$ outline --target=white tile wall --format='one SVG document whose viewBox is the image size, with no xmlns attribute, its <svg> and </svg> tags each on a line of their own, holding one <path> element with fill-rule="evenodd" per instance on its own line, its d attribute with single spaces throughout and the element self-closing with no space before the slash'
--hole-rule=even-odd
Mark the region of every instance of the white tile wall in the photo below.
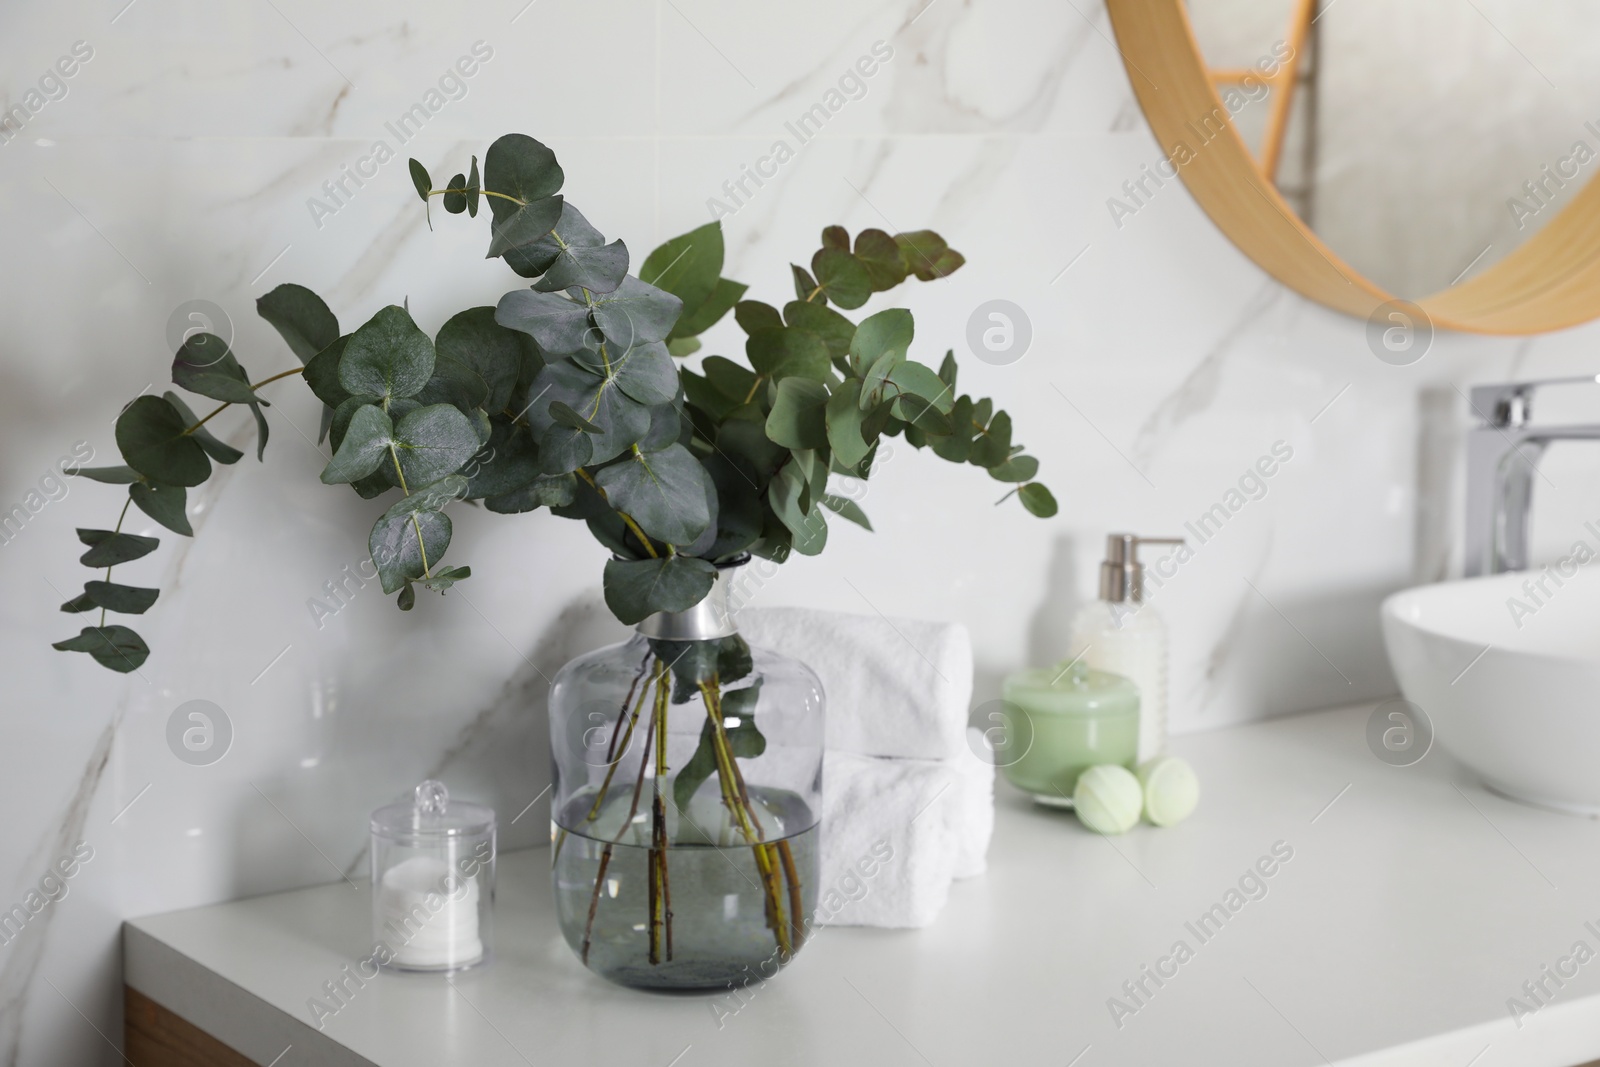
<svg viewBox="0 0 1600 1067">
<path fill-rule="evenodd" d="M 1424 430 L 1448 442 L 1452 427 L 1419 424 L 1422 391 L 1505 374 L 1592 371 L 1593 329 L 1529 341 L 1442 337 L 1420 365 L 1393 369 L 1371 357 L 1362 326 L 1289 295 L 1240 256 L 1174 184 L 1118 229 L 1104 201 L 1159 152 L 1140 121 L 1099 4 L 1011 0 L 753 5 L 724 0 L 603 0 L 597 4 L 138 0 L 0 5 L 0 97 L 9 106 L 77 40 L 95 53 L 0 155 L 0 511 L 21 499 L 78 440 L 115 463 L 111 424 L 122 402 L 167 375 L 166 318 L 182 300 L 211 299 L 231 314 L 240 358 L 260 377 L 293 358 L 253 312 L 252 298 L 287 279 L 315 287 L 350 325 L 402 297 L 430 330 L 461 307 L 494 302 L 516 279 L 482 254 L 485 227 L 439 213 L 429 234 L 399 159 L 319 229 L 305 204 L 479 40 L 494 54 L 405 150 L 446 176 L 504 131 L 537 135 L 559 152 L 573 201 L 638 253 L 706 219 L 708 201 L 879 39 L 896 52 L 834 121 L 727 223 L 730 274 L 776 302 L 823 224 L 940 229 L 970 262 L 948 282 L 894 294 L 916 310 L 921 356 L 959 350 L 972 309 L 1001 295 L 1026 308 L 1036 335 L 1030 353 L 1009 368 L 965 360 L 964 386 L 1001 397 L 1063 506 L 1055 521 L 1031 520 L 980 472 L 900 449 L 865 499 L 878 533 L 839 527 L 825 557 L 796 562 L 760 594 L 765 601 L 962 620 L 974 631 L 982 698 L 1008 669 L 1060 656 L 1073 600 L 1091 588 L 1101 538 L 1109 529 L 1178 533 L 1280 439 L 1295 457 L 1158 595 L 1174 631 L 1173 725 L 1188 731 L 1391 691 L 1374 617 L 1380 597 L 1449 557 L 1446 534 L 1413 534 L 1422 471 L 1451 468 L 1450 456 L 1418 455 Z M 96 850 L 68 892 L 0 952 L 0 1065 L 118 1063 L 102 1036 L 120 1033 L 117 926 L 122 917 L 338 878 L 361 867 L 366 813 L 429 773 L 499 808 L 512 846 L 545 834 L 544 784 L 543 678 L 617 629 L 595 603 L 604 553 L 580 527 L 547 516 L 461 515 L 451 556 L 476 572 L 460 591 L 403 617 L 372 587 L 318 629 L 305 602 L 362 552 L 372 508 L 317 483 L 316 403 L 293 385 L 278 392 L 267 464 L 248 458 L 194 496 L 197 540 L 175 538 L 124 574 L 162 586 L 162 600 L 141 626 L 156 652 L 138 675 L 116 676 L 46 646 L 77 627 L 54 610 L 83 577 L 71 528 L 114 522 L 118 490 L 76 483 L 0 549 L 1 909 L 11 906 L 77 840 Z M 214 700 L 234 724 L 232 751 L 210 767 L 184 766 L 165 747 L 166 718 L 188 699 Z M 1546 524 L 1554 544 L 1585 507 L 1580 470 Z M 230 413 L 219 428 L 241 444 L 254 432 Z M 710 336 L 712 351 L 738 344 L 731 325 Z"/>
</svg>

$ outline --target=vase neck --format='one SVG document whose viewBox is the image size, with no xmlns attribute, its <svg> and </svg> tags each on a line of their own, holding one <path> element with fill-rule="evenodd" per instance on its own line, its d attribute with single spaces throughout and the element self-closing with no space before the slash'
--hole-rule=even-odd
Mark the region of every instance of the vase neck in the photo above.
<svg viewBox="0 0 1600 1067">
<path fill-rule="evenodd" d="M 636 626 L 637 633 L 649 638 L 679 641 L 698 641 L 725 638 L 738 632 L 730 599 L 730 587 L 738 566 L 723 566 L 717 568 L 717 575 L 711 589 L 701 601 L 685 611 L 656 613 L 647 617 Z"/>
</svg>

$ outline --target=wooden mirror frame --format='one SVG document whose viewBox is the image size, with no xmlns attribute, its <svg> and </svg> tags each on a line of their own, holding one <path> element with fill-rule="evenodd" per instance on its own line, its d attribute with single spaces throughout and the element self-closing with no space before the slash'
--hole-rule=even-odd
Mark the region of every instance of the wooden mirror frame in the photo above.
<svg viewBox="0 0 1600 1067">
<path fill-rule="evenodd" d="M 1240 250 L 1286 286 L 1332 309 L 1369 320 L 1386 303 L 1408 303 L 1364 277 L 1321 242 L 1267 179 L 1233 124 L 1201 54 L 1182 0 L 1106 0 L 1107 9 L 1134 92 L 1159 143 L 1206 214 Z M 1524 335 L 1563 329 L 1600 317 L 1600 180 L 1590 180 L 1552 220 L 1503 259 L 1471 279 L 1414 302 L 1436 327 L 1481 334 Z M 1222 130 L 1197 148 L 1189 147 L 1202 121 L 1223 117 Z M 1189 158 L 1179 163 L 1180 147 Z"/>
</svg>

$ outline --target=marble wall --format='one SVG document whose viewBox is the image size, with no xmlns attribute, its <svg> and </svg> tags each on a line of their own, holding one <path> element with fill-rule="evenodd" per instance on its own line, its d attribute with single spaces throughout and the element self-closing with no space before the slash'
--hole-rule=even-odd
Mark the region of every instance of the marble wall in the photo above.
<svg viewBox="0 0 1600 1067">
<path fill-rule="evenodd" d="M 1293 455 L 1161 588 L 1154 601 L 1173 627 L 1173 726 L 1184 732 L 1392 692 L 1374 613 L 1388 591 L 1447 573 L 1455 550 L 1461 384 L 1507 376 L 1593 372 L 1593 327 L 1531 340 L 1439 336 L 1422 362 L 1395 368 L 1373 358 L 1364 327 L 1289 294 L 1231 248 L 1175 182 L 1119 221 L 1106 202 L 1160 154 L 1138 111 L 1100 4 L 1012 0 L 829 0 L 780 7 L 721 0 L 496 0 L 479 4 L 196 0 L 21 0 L 0 7 L 0 101 L 30 114 L 0 150 L 0 506 L 39 504 L 0 547 L 0 677 L 5 678 L 0 911 L 23 899 L 81 841 L 93 854 L 0 954 L 0 1065 L 118 1063 L 120 918 L 341 878 L 362 868 L 366 813 L 428 774 L 498 807 L 510 846 L 545 836 L 544 681 L 567 658 L 617 631 L 596 601 L 603 553 L 582 528 L 547 516 L 461 515 L 452 554 L 475 578 L 403 617 L 370 585 L 319 625 L 307 603 L 363 553 L 372 507 L 317 483 L 316 402 L 292 385 L 277 392 L 267 462 L 230 467 L 191 499 L 196 540 L 173 537 L 126 573 L 164 590 L 142 628 L 156 652 L 136 675 L 115 675 L 46 646 L 78 627 L 55 610 L 82 578 L 73 526 L 108 527 L 121 501 L 114 487 L 56 482 L 52 470 L 76 448 L 115 463 L 112 424 L 122 402 L 166 379 L 169 316 L 188 300 L 224 308 L 242 359 L 258 377 L 293 364 L 250 301 L 281 281 L 310 284 L 351 324 L 402 298 L 430 331 L 461 307 L 492 302 L 516 280 L 483 254 L 484 226 L 436 213 L 430 234 L 399 159 L 330 213 L 307 203 L 381 139 L 446 176 L 504 131 L 526 131 L 554 147 L 584 213 L 638 251 L 706 220 L 710 201 L 880 40 L 894 55 L 793 159 L 727 218 L 728 273 L 776 300 L 823 225 L 941 230 L 970 264 L 947 282 L 905 289 L 925 359 L 955 347 L 968 389 L 1002 397 L 1063 507 L 1054 521 L 1032 520 L 980 472 L 900 450 L 864 499 L 878 532 L 839 528 L 825 556 L 791 564 L 757 601 L 958 620 L 973 630 L 981 699 L 1007 670 L 1061 655 L 1073 601 L 1092 588 L 1102 537 L 1112 529 L 1180 535 L 1280 441 Z M 996 297 L 1016 302 L 1032 322 L 1031 349 L 1005 367 L 972 359 L 965 340 L 974 310 Z M 227 757 L 204 767 L 179 761 L 165 739 L 172 712 L 190 699 L 215 702 L 232 726 Z M 1538 520 L 1549 545 L 1586 515 L 1595 472 L 1576 462 Z M 442 98 L 420 133 L 401 147 L 385 125 L 438 88 Z M 441 76 L 477 46 L 476 73 L 440 89 Z M 254 431 L 230 411 L 218 431 L 242 445 Z M 710 352 L 737 346 L 732 324 L 707 337 Z"/>
</svg>

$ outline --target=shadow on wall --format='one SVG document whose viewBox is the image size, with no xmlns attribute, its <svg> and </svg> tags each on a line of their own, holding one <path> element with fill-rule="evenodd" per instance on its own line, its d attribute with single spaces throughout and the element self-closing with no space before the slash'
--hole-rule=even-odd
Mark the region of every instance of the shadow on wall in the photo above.
<svg viewBox="0 0 1600 1067">
<path fill-rule="evenodd" d="M 1026 666 L 1043 666 L 1062 662 L 1069 655 L 1072 617 L 1086 593 L 1080 591 L 1077 577 L 1079 553 L 1076 535 L 1062 534 L 1055 539 L 1044 580 L 1038 592 L 1038 602 L 1028 626 Z M 990 710 L 985 707 L 986 702 L 999 699 L 1005 675 L 1016 669 L 1017 664 L 1008 664 L 1003 668 L 981 662 L 975 662 L 971 725 L 985 730 L 994 724 L 985 718 Z"/>
<path fill-rule="evenodd" d="M 576 597 L 548 626 L 504 685 L 429 765 L 415 772 L 393 796 L 347 796 L 351 776 L 330 773 L 309 780 L 301 774 L 256 783 L 271 801 L 316 837 L 328 833 L 311 812 L 362 810 L 405 799 L 416 781 L 433 778 L 444 782 L 453 796 L 494 807 L 498 820 L 499 848 L 504 851 L 548 844 L 551 771 L 548 723 L 548 686 L 562 666 L 577 655 L 627 638 L 628 630 L 616 622 L 597 591 Z M 260 885 L 263 881 L 261 845 L 285 834 L 284 818 L 272 807 L 244 799 L 239 804 L 240 820 L 232 840 L 242 845 L 230 862 L 239 885 Z M 332 735 L 327 740 L 325 766 L 335 769 L 363 759 L 369 747 L 364 732 L 371 724 L 335 714 L 328 718 Z M 344 847 L 333 853 L 332 862 L 341 863 L 344 877 L 359 878 L 368 873 L 364 819 L 350 834 L 363 834 L 358 843 L 343 835 Z"/>
<path fill-rule="evenodd" d="M 1458 473 L 1462 467 L 1466 427 L 1462 417 L 1461 394 L 1453 388 L 1431 387 L 1420 390 L 1417 397 L 1418 415 L 1412 578 L 1417 585 L 1444 581 L 1453 574 L 1456 520 L 1461 511 L 1458 501 Z"/>
<path fill-rule="evenodd" d="M 1276 611 L 1256 599 L 1227 657 L 1235 662 L 1257 665 L 1227 686 L 1229 706 L 1200 708 L 1207 727 L 1231 722 L 1345 705 L 1396 695 L 1398 688 L 1382 640 L 1380 617 L 1381 602 L 1400 585 L 1371 585 L 1323 592 L 1295 599 L 1273 598 Z"/>
</svg>

